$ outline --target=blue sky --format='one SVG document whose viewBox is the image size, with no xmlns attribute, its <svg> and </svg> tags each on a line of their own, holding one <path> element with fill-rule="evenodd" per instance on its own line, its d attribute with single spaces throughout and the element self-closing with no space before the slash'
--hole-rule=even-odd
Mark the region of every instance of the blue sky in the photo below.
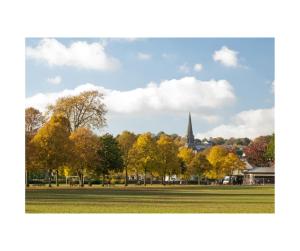
<svg viewBox="0 0 300 251">
<path fill-rule="evenodd" d="M 53 38 L 49 39 L 35 38 L 26 38 L 26 106 L 34 106 L 42 111 L 46 103 L 54 102 L 56 98 L 66 93 L 71 95 L 79 90 L 99 88 L 107 94 L 108 120 L 108 126 L 102 131 L 107 131 L 115 135 L 124 130 L 128 130 L 138 133 L 149 131 L 156 133 L 162 131 L 169 133 L 176 133 L 183 136 L 186 132 L 188 112 L 191 111 L 192 115 L 194 134 L 200 138 L 212 136 L 235 137 L 248 137 L 253 138 L 260 135 L 269 134 L 274 131 L 274 38 L 154 38 L 132 39 L 86 38 Z M 198 63 L 198 70 L 193 69 Z"/>
</svg>

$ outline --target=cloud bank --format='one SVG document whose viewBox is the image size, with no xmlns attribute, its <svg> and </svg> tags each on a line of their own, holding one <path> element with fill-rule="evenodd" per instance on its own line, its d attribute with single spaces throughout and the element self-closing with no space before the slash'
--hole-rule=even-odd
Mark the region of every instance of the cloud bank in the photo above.
<svg viewBox="0 0 300 251">
<path fill-rule="evenodd" d="M 88 43 L 84 41 L 78 41 L 74 42 L 68 47 L 61 43 L 55 39 L 46 38 L 39 41 L 38 45 L 35 47 L 26 47 L 26 54 L 27 58 L 47 63 L 50 66 L 65 66 L 74 67 L 80 69 L 96 70 L 103 71 L 110 70 L 114 70 L 120 66 L 120 62 L 116 59 L 106 54 L 103 44 L 99 43 Z"/>
<path fill-rule="evenodd" d="M 218 136 L 226 138 L 235 137 L 243 137 L 254 138 L 259 136 L 272 134 L 274 131 L 274 107 L 269 109 L 263 109 L 251 110 L 243 111 L 235 115 L 232 119 L 231 123 L 227 124 L 223 124 L 214 128 L 214 129 L 208 131 L 204 133 L 200 133 L 196 134 L 196 137 L 201 139 L 209 137 L 218 137 Z"/>
<path fill-rule="evenodd" d="M 104 87 L 88 83 L 71 90 L 65 90 L 60 92 L 43 94 L 39 93 L 26 99 L 26 107 L 32 106 L 43 111 L 49 103 L 54 103 L 60 97 L 71 95 L 76 95 L 85 90 L 98 90 L 104 94 L 104 101 L 110 113 L 125 114 L 135 114 L 140 113 L 142 114 L 154 112 L 187 112 L 189 111 L 201 114 L 211 119 L 211 112 L 233 103 L 236 99 L 233 88 L 229 82 L 225 80 L 218 80 L 202 81 L 192 77 L 186 77 L 179 79 L 175 79 L 163 81 L 159 84 L 152 82 L 147 85 L 143 88 L 139 88 L 126 91 L 113 90 L 104 88 Z"/>
</svg>

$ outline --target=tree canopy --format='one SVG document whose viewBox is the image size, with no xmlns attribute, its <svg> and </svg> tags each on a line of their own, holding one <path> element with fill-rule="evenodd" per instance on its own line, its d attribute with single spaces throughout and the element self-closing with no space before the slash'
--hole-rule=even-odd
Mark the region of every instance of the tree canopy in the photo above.
<svg viewBox="0 0 300 251">
<path fill-rule="evenodd" d="M 62 115 L 68 119 L 70 124 L 70 130 L 73 131 L 80 127 L 84 127 L 96 129 L 99 129 L 105 125 L 106 125 L 106 120 L 105 115 L 107 111 L 103 102 L 103 94 L 98 91 L 84 91 L 78 95 L 59 98 L 54 105 L 48 105 L 48 114 L 56 115 L 58 114 Z"/>
</svg>

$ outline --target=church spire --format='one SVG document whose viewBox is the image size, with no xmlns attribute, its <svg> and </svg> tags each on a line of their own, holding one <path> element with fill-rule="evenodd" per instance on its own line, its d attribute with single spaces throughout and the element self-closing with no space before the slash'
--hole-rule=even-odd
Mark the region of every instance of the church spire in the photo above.
<svg viewBox="0 0 300 251">
<path fill-rule="evenodd" d="M 189 111 L 188 129 L 187 130 L 187 146 L 189 147 L 193 147 L 194 145 L 194 137 L 192 127 L 191 115 Z"/>
</svg>

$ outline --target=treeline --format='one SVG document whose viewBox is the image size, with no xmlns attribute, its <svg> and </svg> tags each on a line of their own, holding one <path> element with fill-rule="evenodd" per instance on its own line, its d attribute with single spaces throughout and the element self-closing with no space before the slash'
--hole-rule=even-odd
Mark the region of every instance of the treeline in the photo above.
<svg viewBox="0 0 300 251">
<path fill-rule="evenodd" d="M 168 135 L 162 132 L 155 134 L 147 133 L 136 135 L 131 132 L 125 131 L 115 137 L 109 134 L 99 136 L 94 133 L 92 129 L 99 129 L 104 126 L 106 122 L 105 118 L 106 110 L 102 101 L 103 95 L 96 91 L 87 91 L 76 96 L 59 98 L 55 104 L 48 107 L 45 114 L 32 107 L 26 109 L 25 114 L 26 158 L 26 178 L 31 173 L 39 172 L 47 173 L 49 186 L 51 186 L 53 173 L 58 186 L 58 176 L 78 176 L 80 185 L 84 187 L 84 177 L 95 178 L 101 178 L 102 184 L 114 176 L 124 177 L 124 184 L 128 185 L 128 176 L 134 176 L 136 181 L 143 180 L 144 184 L 159 180 L 162 184 L 166 184 L 166 180 L 175 175 L 182 180 L 188 180 L 192 177 L 197 177 L 199 184 L 201 179 L 220 179 L 227 175 L 232 174 L 233 170 L 242 170 L 246 165 L 236 154 L 237 147 L 227 147 L 216 145 L 198 154 L 190 149 L 186 148 L 184 139 L 176 134 Z M 250 148 L 253 142 L 248 145 L 251 161 L 257 162 L 262 161 L 255 155 L 258 146 Z M 270 153 L 266 155 L 266 161 L 270 161 L 271 151 L 268 143 L 267 148 Z M 27 179 L 25 184 L 29 184 Z"/>
</svg>

